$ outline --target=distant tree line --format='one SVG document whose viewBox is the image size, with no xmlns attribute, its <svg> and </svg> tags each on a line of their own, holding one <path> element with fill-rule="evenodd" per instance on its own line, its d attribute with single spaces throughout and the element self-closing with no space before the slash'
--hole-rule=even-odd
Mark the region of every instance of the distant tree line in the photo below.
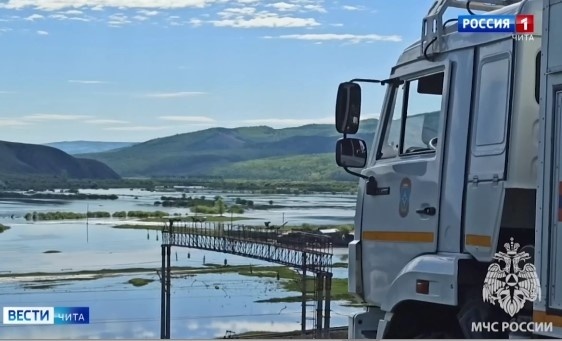
<svg viewBox="0 0 562 341">
<path fill-rule="evenodd" d="M 344 193 L 355 192 L 357 188 L 357 179 L 343 178 L 339 181 L 328 178 L 321 181 L 272 180 L 261 180 L 257 178 L 252 180 L 234 179 L 225 179 L 218 177 L 171 177 L 165 178 L 131 179 L 103 180 L 71 179 L 60 177 L 35 175 L 31 176 L 12 174 L 0 174 L 0 189 L 6 190 L 35 191 L 45 191 L 60 188 L 70 189 L 75 192 L 80 189 L 136 188 L 154 192 L 156 187 L 169 188 L 176 186 L 201 186 L 208 189 L 228 191 L 246 191 L 264 194 L 288 194 L 335 193 Z"/>
<path fill-rule="evenodd" d="M 113 194 L 109 195 L 94 194 L 90 194 L 78 193 L 77 190 L 69 190 L 66 195 L 62 190 L 58 193 L 28 193 L 4 192 L 0 192 L 0 198 L 5 199 L 27 199 L 31 198 L 38 199 L 51 199 L 74 200 L 117 200 L 118 196 Z"/>
<path fill-rule="evenodd" d="M 101 211 L 83 213 L 67 212 L 56 212 L 36 212 L 28 213 L 23 217 L 29 221 L 38 221 L 61 220 L 76 220 L 90 218 L 140 218 L 138 219 L 147 218 L 162 218 L 169 215 L 168 213 L 161 211 L 148 212 L 146 211 L 120 211 L 112 213 Z"/>
</svg>

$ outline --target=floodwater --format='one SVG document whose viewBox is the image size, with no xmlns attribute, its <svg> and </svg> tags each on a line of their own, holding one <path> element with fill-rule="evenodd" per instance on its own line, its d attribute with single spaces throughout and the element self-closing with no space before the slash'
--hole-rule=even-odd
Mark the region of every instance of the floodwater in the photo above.
<svg viewBox="0 0 562 341">
<path fill-rule="evenodd" d="M 62 202 L 50 200 L 41 202 L 0 201 L 0 223 L 11 226 L 10 230 L 0 234 L 1 273 L 55 272 L 89 270 L 137 268 L 158 268 L 161 263 L 161 237 L 159 231 L 116 229 L 111 226 L 124 223 L 118 219 L 90 219 L 88 224 L 84 221 L 28 222 L 22 218 L 26 213 L 36 211 L 64 211 L 73 212 L 100 211 L 159 210 L 186 215 L 187 209 L 163 208 L 152 204 L 162 196 L 178 196 L 182 194 L 165 192 L 161 193 L 125 189 L 121 190 L 94 190 L 83 193 L 118 194 L 119 200 L 73 201 Z M 90 324 L 79 326 L 16 326 L 0 325 L 0 339 L 32 338 L 160 338 L 160 284 L 156 270 L 144 273 L 128 274 L 88 280 L 63 281 L 51 288 L 31 289 L 28 283 L 0 278 L 0 306 L 90 306 Z M 277 280 L 224 273 L 172 279 L 172 311 L 171 338 L 211 338 L 224 336 L 227 330 L 239 333 L 247 331 L 284 331 L 300 329 L 300 303 L 256 303 L 255 300 L 300 295 L 295 292 L 287 292 L 281 289 Z M 239 197 L 258 203 L 291 206 L 282 209 L 249 211 L 243 215 L 257 219 L 237 222 L 261 225 L 265 220 L 277 224 L 287 221 L 290 225 L 311 224 L 350 224 L 353 220 L 355 196 L 343 195 L 308 195 L 290 196 L 278 195 L 222 194 L 215 192 L 186 193 L 185 195 L 213 197 L 220 194 L 228 202 Z M 172 248 L 172 266 L 203 267 L 203 262 L 221 264 L 226 260 L 229 265 L 275 265 L 242 257 L 200 250 Z M 331 326 L 347 325 L 347 317 L 360 309 L 345 307 L 342 302 L 332 302 Z M 147 278 L 155 281 L 141 287 L 135 287 L 126 282 L 132 278 Z M 336 249 L 333 262 L 346 262 L 347 249 Z M 335 268 L 334 278 L 347 278 L 347 268 Z M 310 305 L 308 315 L 312 318 L 314 307 Z M 314 208 L 314 206 L 334 206 L 330 208 Z M 43 253 L 49 250 L 55 250 L 61 253 Z"/>
</svg>

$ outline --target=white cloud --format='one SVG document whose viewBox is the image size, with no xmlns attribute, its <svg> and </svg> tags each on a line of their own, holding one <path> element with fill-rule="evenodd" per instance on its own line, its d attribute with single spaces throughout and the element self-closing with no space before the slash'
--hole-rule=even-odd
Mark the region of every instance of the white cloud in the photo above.
<svg viewBox="0 0 562 341">
<path fill-rule="evenodd" d="M 159 12 L 155 10 L 139 10 L 138 13 L 144 16 L 154 16 L 158 14 Z"/>
<path fill-rule="evenodd" d="M 194 331 L 199 329 L 199 324 L 197 322 L 193 321 L 189 322 L 188 321 L 187 328 L 188 330 L 193 331 Z"/>
<path fill-rule="evenodd" d="M 193 124 L 202 123 L 212 123 L 216 122 L 215 120 L 209 117 L 203 116 L 162 116 L 158 119 L 170 121 L 174 121 L 188 123 L 195 123 Z"/>
<path fill-rule="evenodd" d="M 95 119 L 93 120 L 89 120 L 85 121 L 86 123 L 91 124 L 97 124 L 101 125 L 110 124 L 125 124 L 129 123 L 129 122 L 121 120 L 107 119 Z"/>
<path fill-rule="evenodd" d="M 104 84 L 108 83 L 106 81 L 92 80 L 68 80 L 69 83 L 86 84 Z"/>
<path fill-rule="evenodd" d="M 228 8 L 218 13 L 218 15 L 224 18 L 238 17 L 252 15 L 256 12 L 256 8 L 252 7 L 241 7 L 237 8 Z"/>
<path fill-rule="evenodd" d="M 69 20 L 78 21 L 88 22 L 92 20 L 91 19 L 79 17 L 72 17 L 68 18 Z"/>
<path fill-rule="evenodd" d="M 65 20 L 69 18 L 69 17 L 63 14 L 52 14 L 54 15 L 49 15 L 49 18 L 60 20 Z"/>
<path fill-rule="evenodd" d="M 198 27 L 201 26 L 204 22 L 200 19 L 199 19 L 194 18 L 189 20 L 189 24 L 194 27 Z"/>
<path fill-rule="evenodd" d="M 23 117 L 25 120 L 38 121 L 65 121 L 80 120 L 89 118 L 92 116 L 84 115 L 72 115 L 52 114 L 33 114 L 35 115 L 30 115 Z"/>
<path fill-rule="evenodd" d="M 145 94 L 144 97 L 153 98 L 176 98 L 189 97 L 198 96 L 206 94 L 205 92 L 195 92 L 181 91 L 183 92 L 178 92 L 158 93 L 153 93 Z"/>
<path fill-rule="evenodd" d="M 108 24 L 111 26 L 115 27 L 119 27 L 122 25 L 128 24 L 131 23 L 127 16 L 120 13 L 116 13 L 109 16 Z"/>
<path fill-rule="evenodd" d="M 19 126 L 28 125 L 29 123 L 24 121 L 13 119 L 4 119 L 0 118 L 0 127 L 15 126 Z"/>
<path fill-rule="evenodd" d="M 300 6 L 296 4 L 293 4 L 285 2 L 278 2 L 266 6 L 271 7 L 272 7 L 280 11 L 289 11 L 296 10 L 301 7 Z"/>
<path fill-rule="evenodd" d="M 288 27 L 294 28 L 301 27 L 319 26 L 320 24 L 313 18 L 282 17 L 274 15 L 267 15 L 269 16 L 258 17 L 247 19 L 238 18 L 236 19 L 230 19 L 215 21 L 211 21 L 214 26 L 221 27 L 248 28 L 265 28 Z"/>
<path fill-rule="evenodd" d="M 66 14 L 73 15 L 79 15 L 83 14 L 83 12 L 79 10 L 68 10 L 64 13 Z"/>
<path fill-rule="evenodd" d="M 361 35 L 347 34 L 295 34 L 291 35 L 281 35 L 276 38 L 285 39 L 303 40 L 314 41 L 346 41 L 354 43 L 367 42 L 385 41 L 390 42 L 401 42 L 402 38 L 397 35 L 385 36 L 374 34 Z M 270 36 L 265 36 L 269 39 L 273 37 Z"/>
<path fill-rule="evenodd" d="M 58 11 L 68 9 L 90 8 L 96 10 L 101 10 L 105 7 L 118 8 L 128 8 L 155 9 L 170 9 L 193 8 L 203 8 L 209 5 L 217 2 L 217 0 L 129 0 L 9 0 L 0 4 L 0 8 L 11 9 L 20 9 L 31 8 L 48 11 Z"/>
<path fill-rule="evenodd" d="M 41 19 L 44 19 L 44 16 L 39 14 L 33 14 L 29 16 L 24 19 L 24 20 L 29 21 L 33 21 Z"/>
<path fill-rule="evenodd" d="M 133 15 L 133 19 L 140 21 L 144 21 L 149 19 L 148 17 L 139 15 L 135 15 L 134 17 Z"/>
<path fill-rule="evenodd" d="M 365 9 L 363 6 L 357 6 L 345 5 L 341 7 L 345 10 L 352 11 L 361 11 Z"/>
<path fill-rule="evenodd" d="M 122 131 L 155 131 L 167 129 L 170 127 L 164 126 L 159 126 L 161 127 L 153 126 L 128 126 L 124 127 L 108 127 L 103 130 Z"/>
<path fill-rule="evenodd" d="M 327 11 L 321 5 L 317 4 L 310 3 L 306 4 L 301 2 L 295 1 L 290 2 L 292 3 L 286 2 L 278 2 L 271 4 L 265 6 L 272 8 L 282 12 L 291 11 L 299 11 L 303 12 L 310 11 L 325 13 Z"/>
<path fill-rule="evenodd" d="M 48 35 L 49 33 L 47 31 L 39 30 L 36 32 L 38 35 Z"/>
<path fill-rule="evenodd" d="M 321 6 L 319 5 L 306 5 L 302 7 L 304 8 L 303 9 L 310 11 L 314 11 L 324 13 L 328 12 Z"/>
</svg>

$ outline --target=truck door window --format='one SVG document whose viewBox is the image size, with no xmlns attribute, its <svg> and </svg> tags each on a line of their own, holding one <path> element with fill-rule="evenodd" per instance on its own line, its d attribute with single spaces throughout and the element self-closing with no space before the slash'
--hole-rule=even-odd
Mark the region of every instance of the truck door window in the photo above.
<svg viewBox="0 0 562 341">
<path fill-rule="evenodd" d="M 438 73 L 407 81 L 396 90 L 396 99 L 391 118 L 386 126 L 385 137 L 381 149 L 380 158 L 389 158 L 401 155 L 424 152 L 434 152 L 429 143 L 438 136 L 441 113 L 444 72 Z"/>
</svg>

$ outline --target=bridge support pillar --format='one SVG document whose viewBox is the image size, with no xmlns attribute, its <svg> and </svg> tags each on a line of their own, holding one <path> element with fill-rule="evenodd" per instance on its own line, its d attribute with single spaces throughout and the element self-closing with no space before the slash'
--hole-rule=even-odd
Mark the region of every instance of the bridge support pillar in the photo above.
<svg viewBox="0 0 562 341">
<path fill-rule="evenodd" d="M 306 256 L 307 258 L 306 252 L 303 252 L 302 257 L 302 289 L 301 312 L 301 329 L 302 335 L 306 334 L 307 327 L 306 318 L 307 296 L 307 283 L 306 260 Z"/>
<path fill-rule="evenodd" d="M 323 324 L 323 310 L 324 288 L 324 278 L 325 278 L 323 273 L 317 273 L 316 282 L 315 295 L 317 299 L 316 314 L 316 338 L 322 338 Z"/>
<path fill-rule="evenodd" d="M 170 339 L 170 315 L 171 311 L 170 307 L 171 301 L 171 266 L 170 262 L 171 254 L 171 245 L 162 245 L 162 258 L 161 281 L 161 339 Z"/>
<path fill-rule="evenodd" d="M 331 315 L 330 317 L 331 307 L 331 291 L 332 273 L 327 273 L 325 276 L 325 303 L 324 322 L 325 334 L 325 338 L 330 338 L 330 323 Z"/>
</svg>

